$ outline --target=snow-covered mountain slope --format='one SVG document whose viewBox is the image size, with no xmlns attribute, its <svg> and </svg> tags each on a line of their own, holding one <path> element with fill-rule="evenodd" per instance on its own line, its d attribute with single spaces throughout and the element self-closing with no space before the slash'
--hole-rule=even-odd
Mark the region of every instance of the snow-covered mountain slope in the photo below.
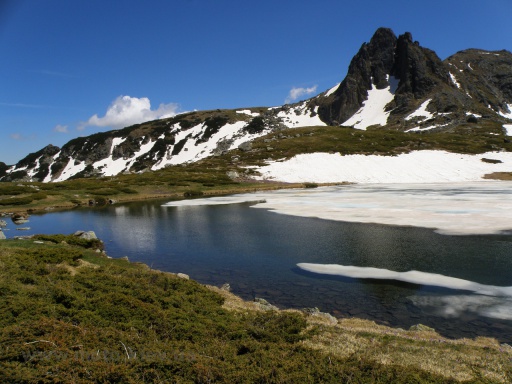
<svg viewBox="0 0 512 384">
<path fill-rule="evenodd" d="M 364 43 L 351 62 L 344 80 L 330 89 L 310 99 L 293 104 L 269 108 L 265 107 L 193 112 L 72 140 L 60 148 L 50 145 L 35 153 L 30 154 L 12 167 L 0 162 L 0 181 L 22 180 L 51 182 L 80 177 L 111 176 L 128 172 L 156 171 L 165 167 L 197 161 L 206 157 L 219 155 L 238 148 L 244 151 L 250 150 L 252 140 L 272 132 L 308 126 L 347 126 L 362 130 L 371 129 L 383 129 L 421 134 L 426 131 L 450 131 L 463 124 L 474 124 L 474 129 L 480 129 L 490 121 L 501 124 L 505 133 L 512 127 L 512 53 L 505 51 L 491 52 L 473 49 L 462 51 L 442 61 L 433 51 L 423 47 L 408 32 L 397 37 L 389 28 L 379 28 L 368 43 Z"/>
<path fill-rule="evenodd" d="M 297 104 L 271 108 L 257 108 L 234 110 L 224 110 L 193 112 L 129 127 L 124 129 L 100 133 L 72 140 L 60 148 L 51 145 L 26 157 L 14 166 L 4 168 L 4 174 L 0 176 L 2 181 L 19 180 L 51 182 L 67 180 L 71 178 L 97 176 L 110 176 L 130 172 L 155 171 L 167 166 L 193 162 L 211 156 L 220 155 L 237 148 L 243 149 L 250 148 L 250 141 L 271 132 L 305 126 L 324 125 L 315 111 L 307 108 L 305 101 Z"/>
</svg>

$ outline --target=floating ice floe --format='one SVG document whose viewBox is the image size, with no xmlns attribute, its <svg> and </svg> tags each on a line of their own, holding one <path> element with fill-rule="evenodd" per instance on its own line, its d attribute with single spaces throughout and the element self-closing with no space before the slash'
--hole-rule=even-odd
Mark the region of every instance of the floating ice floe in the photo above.
<svg viewBox="0 0 512 384">
<path fill-rule="evenodd" d="M 476 313 L 482 316 L 507 320 L 512 320 L 512 287 L 505 287 L 486 285 L 471 281 L 439 274 L 416 271 L 399 272 L 386 269 L 367 267 L 347 266 L 335 264 L 298 263 L 298 267 L 305 271 L 318 274 L 363 279 L 393 280 L 421 285 L 439 287 L 456 290 L 470 291 L 476 294 L 456 295 L 415 295 L 408 298 L 416 305 L 427 311 L 433 312 L 444 317 L 457 317 L 466 312 Z"/>
</svg>

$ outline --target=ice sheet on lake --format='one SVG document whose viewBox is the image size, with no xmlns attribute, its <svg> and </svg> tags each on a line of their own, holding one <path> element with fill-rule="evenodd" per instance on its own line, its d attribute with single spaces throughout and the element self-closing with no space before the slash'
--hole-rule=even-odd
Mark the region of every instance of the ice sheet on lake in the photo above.
<svg viewBox="0 0 512 384">
<path fill-rule="evenodd" d="M 483 295 L 501 297 L 512 297 L 512 287 L 503 287 L 486 285 L 458 278 L 438 274 L 416 271 L 399 272 L 386 269 L 367 267 L 347 266 L 336 264 L 328 264 L 298 263 L 297 266 L 302 270 L 314 273 L 355 278 L 371 279 L 392 280 L 400 281 L 415 284 L 433 286 L 451 289 L 471 291 Z"/>
<path fill-rule="evenodd" d="M 433 228 L 439 233 L 454 235 L 483 234 L 496 234 L 506 231 L 512 230 L 512 182 L 474 182 L 470 183 L 404 184 L 362 184 L 306 189 L 285 190 L 168 202 L 166 206 L 212 205 L 251 202 L 256 203 L 252 207 L 268 209 L 278 213 L 306 217 L 314 217 L 331 220 Z"/>
<path fill-rule="evenodd" d="M 472 291 L 478 295 L 455 295 L 429 296 L 415 295 L 408 298 L 417 306 L 421 307 L 428 312 L 432 312 L 444 317 L 457 317 L 466 312 L 476 313 L 482 316 L 506 320 L 512 320 L 512 287 L 503 287 L 486 285 L 471 281 L 443 275 L 416 271 L 398 272 L 385 269 L 366 267 L 347 266 L 336 264 L 326 264 L 298 263 L 298 267 L 303 270 L 314 273 L 354 278 L 393 280 L 422 285 L 441 287 L 450 289 Z"/>
</svg>

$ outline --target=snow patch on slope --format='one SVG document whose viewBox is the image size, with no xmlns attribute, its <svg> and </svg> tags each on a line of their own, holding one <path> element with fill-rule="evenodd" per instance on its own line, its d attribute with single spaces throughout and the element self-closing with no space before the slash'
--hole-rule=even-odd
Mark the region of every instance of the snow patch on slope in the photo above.
<svg viewBox="0 0 512 384">
<path fill-rule="evenodd" d="M 420 183 L 473 181 L 482 180 L 484 175 L 495 172 L 509 172 L 512 168 L 512 152 L 492 152 L 476 155 L 451 153 L 444 151 L 425 150 L 392 156 L 364 155 L 346 155 L 323 153 L 302 154 L 281 162 L 271 162 L 266 165 L 256 169 L 261 175 L 258 179 L 272 180 L 286 182 L 317 182 L 321 183 L 338 182 L 371 183 Z M 502 161 L 502 163 L 493 164 L 481 161 L 484 157 Z"/>
<path fill-rule="evenodd" d="M 327 97 L 334 93 L 338 88 L 341 83 L 339 83 L 337 84 L 326 92 L 324 96 Z"/>
<path fill-rule="evenodd" d="M 506 135 L 508 136 L 512 136 L 512 124 L 504 124 L 503 127 L 506 131 Z"/>
<path fill-rule="evenodd" d="M 500 111 L 497 113 L 504 117 L 508 119 L 512 119 L 512 104 L 507 104 L 507 109 L 508 107 L 509 112 L 507 113 Z"/>
<path fill-rule="evenodd" d="M 428 99 L 420 105 L 420 106 L 417 110 L 406 117 L 405 120 L 410 120 L 416 117 L 422 118 L 422 120 L 424 120 L 429 119 L 433 117 L 432 113 L 426 110 L 428 106 L 432 99 Z"/>
<path fill-rule="evenodd" d="M 284 111 L 280 111 L 277 116 L 282 119 L 283 123 L 289 128 L 295 128 L 309 126 L 324 126 L 326 125 L 319 117 L 317 113 L 318 109 L 318 105 L 312 113 L 307 107 L 307 103 L 303 102 L 297 107 Z"/>
<path fill-rule="evenodd" d="M 450 77 L 453 84 L 457 86 L 458 89 L 461 89 L 461 85 L 460 84 L 457 80 L 455 76 L 450 72 L 449 73 Z"/>
<path fill-rule="evenodd" d="M 368 92 L 368 96 L 366 101 L 364 101 L 362 107 L 350 118 L 341 124 L 345 126 L 353 126 L 353 128 L 364 130 L 371 125 L 386 125 L 390 111 L 385 111 L 385 106 L 393 100 L 395 91 L 398 85 L 399 80 L 393 77 L 388 78 L 389 86 L 383 89 L 377 89 L 372 82 L 372 87 Z"/>
<path fill-rule="evenodd" d="M 70 157 L 68 162 L 64 169 L 61 173 L 58 178 L 53 181 L 57 182 L 66 180 L 80 172 L 84 170 L 86 166 L 85 162 L 83 161 L 76 164 L 76 160 Z"/>
</svg>

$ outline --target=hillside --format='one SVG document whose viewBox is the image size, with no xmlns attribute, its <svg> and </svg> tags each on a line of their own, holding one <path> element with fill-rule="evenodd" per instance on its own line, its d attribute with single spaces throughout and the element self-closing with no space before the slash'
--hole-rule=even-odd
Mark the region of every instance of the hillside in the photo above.
<svg viewBox="0 0 512 384">
<path fill-rule="evenodd" d="M 467 135 L 498 135 L 502 142 L 488 149 L 492 151 L 509 150 L 510 132 L 512 125 L 512 54 L 507 51 L 463 50 L 442 61 L 433 50 L 422 47 L 408 32 L 397 37 L 390 29 L 380 27 L 368 43 L 364 43 L 351 62 L 346 76 L 337 86 L 312 98 L 298 103 L 274 107 L 260 107 L 192 112 L 125 128 L 73 139 L 61 148 L 51 145 L 27 156 L 11 167 L 0 162 L 0 181 L 26 181 L 49 182 L 85 177 L 113 176 L 125 173 L 153 172 L 180 164 L 190 164 L 211 156 L 223 155 L 231 151 L 251 152 L 253 140 L 269 134 L 278 133 L 291 138 L 297 135 L 294 129 L 313 126 L 345 126 L 360 130 L 375 129 L 386 133 L 389 138 L 408 133 L 408 141 L 423 141 L 422 134 L 430 131 L 457 135 L 464 126 Z M 357 145 L 358 135 L 345 138 L 347 146 Z M 322 149 L 312 147 L 308 152 L 318 152 Z"/>
<path fill-rule="evenodd" d="M 367 321 L 349 318 L 338 321 L 313 309 L 302 311 L 280 311 L 262 301 L 246 303 L 222 289 L 203 286 L 183 276 L 152 270 L 143 264 L 134 264 L 122 259 L 112 259 L 101 253 L 102 244 L 98 239 L 84 240 L 72 235 L 40 235 L 28 240 L 3 240 L 0 256 L 1 269 L 0 290 L 2 297 L 0 308 L 0 375 L 3 381 L 21 383 L 46 382 L 60 383 L 117 382 L 131 383 L 152 382 L 238 383 L 271 382 L 287 383 L 308 382 L 453 383 L 501 383 L 510 382 L 512 373 L 509 362 L 512 355 L 510 347 L 487 338 L 452 340 L 443 338 L 427 327 L 419 325 L 407 330 L 392 329 Z"/>
</svg>

